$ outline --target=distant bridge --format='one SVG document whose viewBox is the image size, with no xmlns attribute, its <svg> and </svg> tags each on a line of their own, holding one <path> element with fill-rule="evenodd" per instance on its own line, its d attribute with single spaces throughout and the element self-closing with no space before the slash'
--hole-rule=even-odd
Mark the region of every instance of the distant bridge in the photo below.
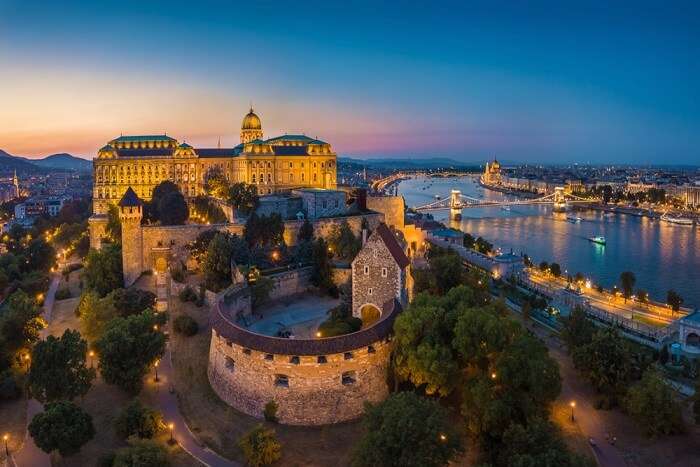
<svg viewBox="0 0 700 467">
<path fill-rule="evenodd" d="M 451 190 L 450 196 L 440 197 L 435 202 L 413 207 L 415 211 L 422 212 L 442 210 L 450 210 L 450 219 L 459 219 L 461 216 L 461 210 L 468 208 L 499 207 L 509 206 L 532 205 L 552 205 L 555 211 L 565 211 L 569 205 L 579 203 L 590 203 L 600 201 L 596 199 L 585 199 L 565 192 L 563 187 L 556 187 L 555 192 L 538 198 L 507 201 L 492 201 L 470 197 L 462 194 L 460 190 Z"/>
</svg>

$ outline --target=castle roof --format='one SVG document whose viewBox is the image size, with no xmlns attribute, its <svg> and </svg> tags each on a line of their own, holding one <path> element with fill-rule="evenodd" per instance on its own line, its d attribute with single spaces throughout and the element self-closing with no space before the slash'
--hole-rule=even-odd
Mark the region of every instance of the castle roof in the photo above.
<svg viewBox="0 0 700 467">
<path fill-rule="evenodd" d="M 133 207 L 140 206 L 143 204 L 138 196 L 131 187 L 128 187 L 126 191 L 121 199 L 118 204 L 119 207 Z"/>
<path fill-rule="evenodd" d="M 176 141 L 175 139 L 166 135 L 133 135 L 123 136 L 123 135 L 119 137 L 112 140 L 112 142 L 137 142 L 162 141 L 166 141 L 170 142 L 172 141 Z"/>
<path fill-rule="evenodd" d="M 273 144 L 279 142 L 289 141 L 300 142 L 308 144 L 328 144 L 323 141 L 309 137 L 305 135 L 293 135 L 284 135 L 270 138 L 265 141 L 266 143 Z"/>
<path fill-rule="evenodd" d="M 396 262 L 402 269 L 408 266 L 410 262 L 408 258 L 392 232 L 390 230 L 384 223 L 378 225 L 375 231 L 378 234 Z"/>
</svg>

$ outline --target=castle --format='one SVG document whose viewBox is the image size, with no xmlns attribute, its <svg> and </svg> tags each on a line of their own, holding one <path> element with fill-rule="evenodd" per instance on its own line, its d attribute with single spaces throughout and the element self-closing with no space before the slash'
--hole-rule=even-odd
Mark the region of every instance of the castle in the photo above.
<svg viewBox="0 0 700 467">
<path fill-rule="evenodd" d="M 213 171 L 221 172 L 230 183 L 242 182 L 256 186 L 259 195 L 285 192 L 295 188 L 315 188 L 334 189 L 336 185 L 336 154 L 329 143 L 303 135 L 285 135 L 263 140 L 262 122 L 252 108 L 243 120 L 240 133 L 240 144 L 231 148 L 195 148 L 166 135 L 119 136 L 100 149 L 93 163 L 94 188 L 93 193 L 93 211 L 95 215 L 107 214 L 109 205 L 117 203 L 130 186 L 142 200 L 150 200 L 154 188 L 162 181 L 169 180 L 176 183 L 185 197 L 190 198 L 203 194 L 206 176 Z"/>
<path fill-rule="evenodd" d="M 493 162 L 489 163 L 487 161 L 484 172 L 481 177 L 481 182 L 486 185 L 497 185 L 501 184 L 501 168 L 500 164 L 494 156 Z"/>
</svg>

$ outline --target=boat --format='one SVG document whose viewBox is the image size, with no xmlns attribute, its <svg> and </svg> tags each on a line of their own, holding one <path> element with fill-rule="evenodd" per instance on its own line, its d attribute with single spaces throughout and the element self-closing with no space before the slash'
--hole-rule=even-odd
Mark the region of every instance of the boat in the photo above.
<svg viewBox="0 0 700 467">
<path fill-rule="evenodd" d="M 501 210 L 506 211 L 511 211 L 511 207 L 506 205 L 507 206 L 501 206 Z"/>
<path fill-rule="evenodd" d="M 606 240 L 604 236 L 597 236 L 593 237 L 590 237 L 587 239 L 591 242 L 602 245 L 606 245 Z"/>
<path fill-rule="evenodd" d="M 693 225 L 694 221 L 692 219 L 686 218 L 682 218 L 668 217 L 663 216 L 662 215 L 661 220 L 672 224 L 683 225 Z"/>
<path fill-rule="evenodd" d="M 583 221 L 583 218 L 578 216 L 567 215 L 566 217 L 567 221 L 571 222 L 572 223 L 579 223 Z"/>
</svg>

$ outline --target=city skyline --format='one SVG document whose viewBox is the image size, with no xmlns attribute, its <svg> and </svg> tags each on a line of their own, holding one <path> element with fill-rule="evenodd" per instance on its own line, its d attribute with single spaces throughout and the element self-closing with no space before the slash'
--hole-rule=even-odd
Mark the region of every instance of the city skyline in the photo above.
<svg viewBox="0 0 700 467">
<path fill-rule="evenodd" d="M 331 142 L 341 157 L 447 157 L 469 162 L 495 156 L 517 162 L 665 163 L 692 164 L 698 160 L 700 109 L 696 83 L 700 70 L 692 54 L 698 47 L 697 6 L 678 4 L 673 11 L 645 5 L 568 7 L 545 3 L 496 8 L 448 3 L 426 8 L 413 4 L 400 10 L 389 6 L 355 3 L 342 8 L 319 4 L 294 5 L 264 4 L 231 6 L 220 2 L 205 2 L 196 6 L 165 3 L 42 4 L 8 1 L 0 3 L 0 79 L 8 84 L 0 89 L 0 147 L 12 154 L 35 157 L 64 152 L 91 159 L 105 142 L 121 134 L 166 133 L 196 146 L 236 145 L 242 117 L 252 101 L 268 136 L 299 132 Z"/>
</svg>

